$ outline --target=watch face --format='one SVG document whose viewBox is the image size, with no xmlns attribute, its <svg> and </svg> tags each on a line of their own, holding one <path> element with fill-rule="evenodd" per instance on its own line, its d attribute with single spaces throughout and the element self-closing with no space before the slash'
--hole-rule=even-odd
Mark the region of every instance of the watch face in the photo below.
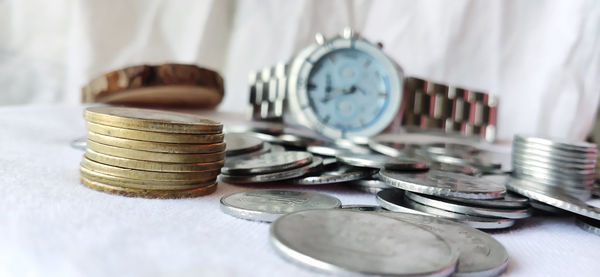
<svg viewBox="0 0 600 277">
<path fill-rule="evenodd" d="M 369 137 L 377 134 L 384 130 L 394 120 L 399 110 L 402 91 L 402 71 L 376 46 L 363 39 L 353 39 L 336 38 L 306 49 L 294 59 L 289 73 L 288 90 L 288 104 L 291 109 L 292 115 L 300 123 L 305 124 L 326 137 L 335 138 Z"/>
<path fill-rule="evenodd" d="M 359 131 L 373 125 L 380 118 L 388 103 L 390 94 L 389 75 L 377 60 L 369 54 L 359 50 L 350 48 L 333 50 L 322 56 L 313 66 L 307 81 L 307 95 L 310 105 L 318 120 L 323 124 L 343 132 Z"/>
</svg>

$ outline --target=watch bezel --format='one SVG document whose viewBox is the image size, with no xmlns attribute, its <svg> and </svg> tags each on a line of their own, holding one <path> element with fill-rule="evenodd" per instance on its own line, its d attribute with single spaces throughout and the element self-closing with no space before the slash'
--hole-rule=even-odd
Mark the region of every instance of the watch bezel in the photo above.
<svg viewBox="0 0 600 277">
<path fill-rule="evenodd" d="M 403 90 L 402 82 L 403 78 L 403 72 L 399 65 L 395 63 L 379 48 L 375 45 L 362 38 L 345 38 L 339 36 L 326 41 L 321 44 L 314 44 L 301 51 L 292 61 L 288 77 L 287 89 L 288 95 L 287 100 L 289 109 L 288 110 L 297 122 L 311 128 L 321 134 L 332 139 L 359 137 L 370 137 L 380 133 L 389 126 L 399 112 Z M 307 94 L 307 82 L 313 65 L 323 56 L 333 51 L 349 48 L 363 51 L 377 60 L 389 75 L 390 95 L 385 109 L 376 122 L 365 128 L 357 131 L 342 131 L 326 125 L 319 121 L 309 102 Z"/>
</svg>

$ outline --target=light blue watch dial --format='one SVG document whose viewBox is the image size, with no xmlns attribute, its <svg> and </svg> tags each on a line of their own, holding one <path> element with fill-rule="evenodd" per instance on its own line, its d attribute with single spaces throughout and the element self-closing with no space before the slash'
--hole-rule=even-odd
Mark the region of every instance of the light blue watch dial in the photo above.
<svg viewBox="0 0 600 277">
<path fill-rule="evenodd" d="M 307 86 L 307 91 L 309 102 L 319 121 L 326 125 L 344 132 L 351 131 L 358 131 L 372 125 L 380 116 L 388 106 L 390 87 L 388 74 L 376 59 L 364 52 L 351 48 L 332 51 L 321 57 L 314 65 L 309 75 Z"/>
</svg>

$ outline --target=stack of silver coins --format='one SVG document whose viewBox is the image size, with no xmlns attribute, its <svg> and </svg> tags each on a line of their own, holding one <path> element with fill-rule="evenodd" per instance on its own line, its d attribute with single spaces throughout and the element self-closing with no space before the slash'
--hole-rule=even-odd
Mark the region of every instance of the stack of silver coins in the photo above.
<svg viewBox="0 0 600 277">
<path fill-rule="evenodd" d="M 513 142 L 512 159 L 513 177 L 527 182 L 529 186 L 551 194 L 565 194 L 581 200 L 586 200 L 590 198 L 596 176 L 597 148 L 595 144 L 562 140 L 516 135 Z"/>
</svg>

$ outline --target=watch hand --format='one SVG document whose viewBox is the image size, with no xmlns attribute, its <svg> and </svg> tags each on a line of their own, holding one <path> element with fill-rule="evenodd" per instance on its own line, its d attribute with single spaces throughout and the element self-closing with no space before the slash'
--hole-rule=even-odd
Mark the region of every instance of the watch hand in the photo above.
<svg viewBox="0 0 600 277">
<path fill-rule="evenodd" d="M 359 87 L 355 87 L 364 95 L 367 95 L 366 91 L 363 89 Z"/>
</svg>

